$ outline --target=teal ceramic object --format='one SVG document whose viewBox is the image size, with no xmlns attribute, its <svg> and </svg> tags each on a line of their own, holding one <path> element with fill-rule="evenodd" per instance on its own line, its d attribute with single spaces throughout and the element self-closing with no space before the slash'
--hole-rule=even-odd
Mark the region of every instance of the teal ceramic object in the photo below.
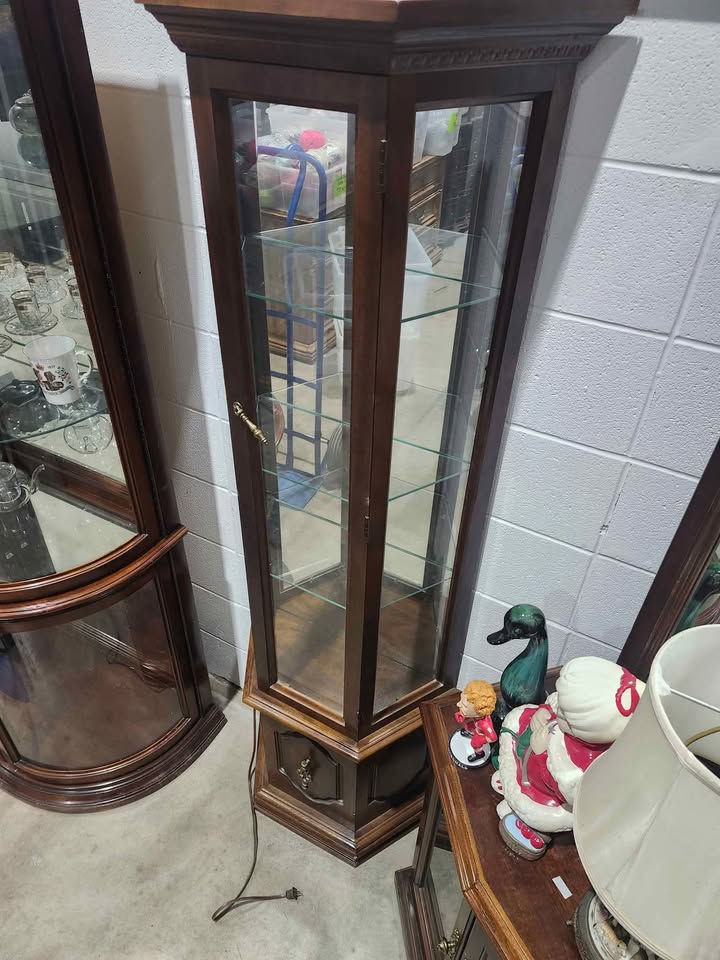
<svg viewBox="0 0 720 960">
<path fill-rule="evenodd" d="M 528 641 L 524 650 L 506 666 L 501 676 L 500 687 L 501 694 L 493 717 L 501 721 L 510 710 L 527 703 L 540 704 L 546 699 L 545 682 L 548 660 L 548 643 L 545 618 L 540 608 L 527 604 L 514 605 L 505 615 L 503 628 L 487 637 L 488 642 L 493 645 L 501 644 L 517 639 L 524 639 Z"/>
<path fill-rule="evenodd" d="M 686 607 L 674 632 L 677 633 L 695 626 L 716 621 L 712 619 L 702 620 L 698 615 L 705 601 L 715 594 L 720 595 L 720 562 L 714 561 L 710 563 L 693 596 Z"/>
</svg>

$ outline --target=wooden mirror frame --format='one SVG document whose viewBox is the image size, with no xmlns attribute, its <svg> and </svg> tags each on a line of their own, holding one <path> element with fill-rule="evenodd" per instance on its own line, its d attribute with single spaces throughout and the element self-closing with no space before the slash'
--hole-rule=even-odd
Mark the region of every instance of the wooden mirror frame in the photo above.
<svg viewBox="0 0 720 960">
<path fill-rule="evenodd" d="M 618 661 L 622 665 L 642 679 L 646 679 L 654 657 L 669 637 L 693 594 L 720 539 L 720 440 L 711 456 L 635 621 Z"/>
</svg>

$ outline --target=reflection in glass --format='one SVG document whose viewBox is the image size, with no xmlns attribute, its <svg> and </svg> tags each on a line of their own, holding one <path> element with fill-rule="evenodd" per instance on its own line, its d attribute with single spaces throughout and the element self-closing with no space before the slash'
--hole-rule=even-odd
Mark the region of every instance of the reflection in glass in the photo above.
<svg viewBox="0 0 720 960">
<path fill-rule="evenodd" d="M 703 575 L 679 620 L 673 634 L 695 626 L 713 624 L 720 624 L 720 549 L 716 547 Z"/>
<path fill-rule="evenodd" d="M 80 399 L 71 390 L 55 408 L 39 393 L 36 376 L 25 350 L 29 341 L 55 334 L 73 341 L 94 360 L 94 352 L 51 175 L 48 169 L 39 122 L 9 4 L 1 3 L 0 12 L 0 323 L 0 466 L 11 464 L 19 476 L 28 476 L 39 463 L 53 466 L 39 475 L 39 489 L 24 508 L 33 510 L 31 542 L 44 546 L 26 554 L 21 532 L 28 524 L 15 524 L 18 541 L 13 544 L 8 510 L 0 515 L 4 549 L 8 556 L 32 556 L 13 570 L 8 564 L 0 570 L 0 580 L 28 579 L 66 570 L 95 560 L 131 539 L 137 526 L 127 520 L 131 510 L 125 477 L 107 413 L 102 380 L 95 370 L 82 385 Z M 74 428 L 102 413 L 100 428 L 95 423 L 76 434 Z M 93 504 L 88 503 L 78 490 L 93 489 Z M 80 469 L 83 482 L 77 484 Z"/>
<path fill-rule="evenodd" d="M 25 273 L 23 266 L 17 262 L 14 253 L 7 251 L 2 251 L 0 254 L 0 290 L 6 293 L 10 293 L 16 290 L 27 286 L 26 282 Z"/>
<path fill-rule="evenodd" d="M 420 213 L 411 196 L 391 469 L 392 487 L 400 480 L 413 478 L 403 497 L 390 497 L 387 520 L 382 609 L 380 619 L 375 706 L 377 714 L 434 677 L 449 589 L 492 332 L 521 167 L 530 104 L 525 102 L 421 112 L 416 115 L 415 163 L 433 167 L 442 185 L 442 200 L 433 214 Z"/>
<path fill-rule="evenodd" d="M 75 451 L 85 454 L 95 454 L 107 448 L 113 439 L 112 425 L 109 417 L 101 415 L 89 418 L 81 422 L 72 424 L 65 428 L 63 436 L 68 446 Z"/>
<path fill-rule="evenodd" d="M 79 320 L 84 318 L 84 312 L 78 282 L 74 275 L 66 277 L 66 283 L 68 294 L 68 299 L 63 303 L 62 310 L 62 314 L 65 318 Z"/>
<path fill-rule="evenodd" d="M 182 717 L 161 608 L 155 584 L 151 581 L 122 601 L 105 610 L 65 624 L 25 631 L 0 633 L 0 716 L 18 752 L 26 759 L 55 767 L 86 768 L 111 763 L 141 750 L 171 729 Z"/>
<path fill-rule="evenodd" d="M 233 135 L 234 159 L 255 370 L 258 422 L 269 442 L 262 448 L 278 681 L 315 700 L 331 713 L 342 714 L 347 570 L 348 421 L 350 394 L 353 152 L 355 117 L 344 113 L 280 104 L 234 101 L 229 104 Z"/>
<path fill-rule="evenodd" d="M 38 466 L 30 478 L 11 464 L 0 462 L 0 581 L 21 581 L 52 574 L 55 570 L 31 498 L 37 491 L 37 480 L 44 467 Z"/>
<path fill-rule="evenodd" d="M 462 890 L 459 883 L 455 861 L 452 852 L 436 845 L 433 850 L 430 870 L 437 903 L 442 935 L 450 939 L 457 923 L 458 915 L 464 904 Z"/>
</svg>

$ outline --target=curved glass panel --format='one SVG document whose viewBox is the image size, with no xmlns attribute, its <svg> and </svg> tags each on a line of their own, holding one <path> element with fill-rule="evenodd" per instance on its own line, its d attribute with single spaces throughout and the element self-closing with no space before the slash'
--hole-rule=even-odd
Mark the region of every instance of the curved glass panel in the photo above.
<svg viewBox="0 0 720 960">
<path fill-rule="evenodd" d="M 123 600 L 99 612 L 68 623 L 19 632 L 0 632 L 0 720 L 23 759 L 57 768 L 84 769 L 111 763 L 132 755 L 160 738 L 182 719 L 165 624 L 155 583 L 150 581 Z"/>
<path fill-rule="evenodd" d="M 0 1 L 0 582 L 34 579 L 91 562 L 125 543 L 136 531 L 132 507 L 105 399 L 103 384 L 95 363 L 92 343 L 21 52 L 9 5 Z"/>
<path fill-rule="evenodd" d="M 439 650 L 467 482 L 510 229 L 522 164 L 530 102 L 521 102 L 418 112 L 415 123 L 415 150 L 408 221 L 407 247 L 386 538 L 375 697 L 376 714 L 435 677 Z M 430 178 L 433 186 L 416 192 L 413 182 L 423 170 L 422 187 Z M 401 482 L 405 493 L 396 495 Z"/>
</svg>

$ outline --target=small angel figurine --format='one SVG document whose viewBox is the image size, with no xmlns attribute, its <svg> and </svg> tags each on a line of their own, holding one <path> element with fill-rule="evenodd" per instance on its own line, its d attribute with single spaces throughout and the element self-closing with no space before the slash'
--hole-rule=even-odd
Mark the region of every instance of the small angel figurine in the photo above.
<svg viewBox="0 0 720 960">
<path fill-rule="evenodd" d="M 473 680 L 466 685 L 457 704 L 458 709 L 454 717 L 463 728 L 450 735 L 449 748 L 452 759 L 461 769 L 474 769 L 485 765 L 491 757 L 491 744 L 497 740 L 491 717 L 496 705 L 496 694 L 492 684 L 483 680 Z"/>
</svg>

